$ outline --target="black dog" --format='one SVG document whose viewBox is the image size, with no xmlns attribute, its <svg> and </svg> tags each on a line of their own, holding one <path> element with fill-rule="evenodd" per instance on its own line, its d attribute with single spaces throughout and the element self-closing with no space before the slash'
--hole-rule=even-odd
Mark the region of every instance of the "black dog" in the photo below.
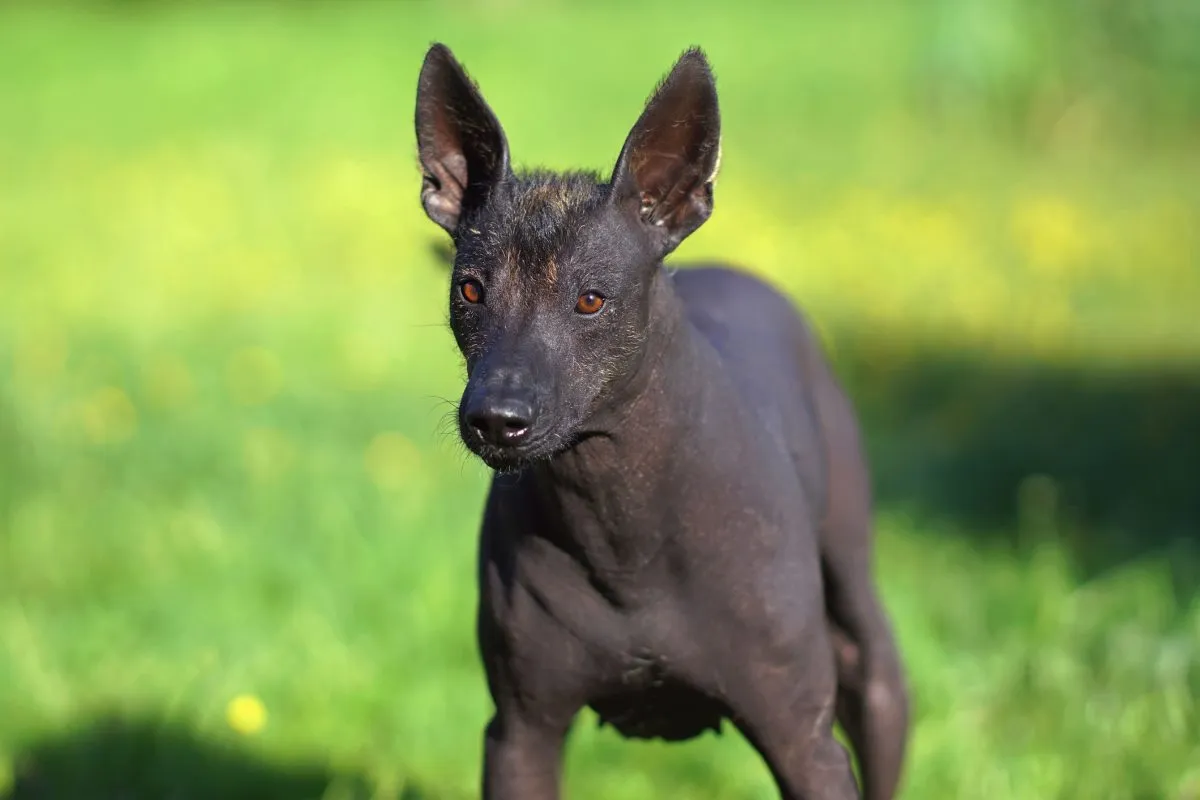
<svg viewBox="0 0 1200 800">
<path fill-rule="evenodd" d="M 550 800 L 559 796 L 562 748 L 575 715 L 587 705 L 626 737 L 688 740 L 730 719 L 767 762 L 784 798 L 857 798 L 849 757 L 833 736 L 835 713 L 860 759 L 866 798 L 891 799 L 899 782 L 908 728 L 908 700 L 899 654 L 872 578 L 870 489 L 854 413 L 805 322 L 779 293 L 744 273 L 717 266 L 670 272 L 662 260 L 710 216 L 720 154 L 719 111 L 714 79 L 700 50 L 688 50 L 658 88 L 627 138 L 609 182 L 586 173 L 513 172 L 502 126 L 448 48 L 434 45 L 420 72 L 415 121 L 424 180 L 421 198 L 428 216 L 452 235 L 455 249 L 449 320 L 470 376 L 458 411 L 465 445 L 496 471 L 486 506 L 480 541 L 478 639 L 496 712 L 485 730 L 484 797 L 493 800 Z"/>
</svg>

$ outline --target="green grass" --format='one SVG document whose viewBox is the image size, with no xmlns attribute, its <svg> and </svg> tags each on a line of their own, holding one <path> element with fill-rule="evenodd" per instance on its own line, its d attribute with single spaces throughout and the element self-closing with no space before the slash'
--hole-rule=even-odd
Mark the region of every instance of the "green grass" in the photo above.
<svg viewBox="0 0 1200 800">
<path fill-rule="evenodd" d="M 431 249 L 440 232 L 421 215 L 411 127 L 415 74 L 429 41 L 447 40 L 478 79 L 506 127 L 517 162 L 608 169 L 652 85 L 688 43 L 705 45 L 717 69 L 725 120 L 725 155 L 715 214 L 679 257 L 729 256 L 776 280 L 811 311 L 862 408 L 886 495 L 879 512 L 878 574 L 912 674 L 916 712 L 906 798 L 1196 798 L 1200 783 L 1200 611 L 1191 564 L 1200 512 L 1137 526 L 1147 509 L 1195 501 L 1185 467 L 1195 466 L 1195 366 L 1200 360 L 1200 153 L 1168 124 L 1186 116 L 1193 88 L 1167 48 L 1162 74 L 1138 70 L 1130 93 L 1047 112 L 1026 65 L 990 50 L 986 86 L 1006 88 L 998 105 L 932 112 L 920 97 L 928 69 L 962 22 L 939 4 L 696 5 L 685 21 L 667 4 L 532 7 L 518 3 L 24 5 L 0 10 L 0 797 L 114 797 L 215 796 L 467 798 L 477 794 L 481 728 L 490 711 L 472 640 L 474 535 L 487 473 L 438 430 L 463 376 L 445 321 L 445 276 Z M 773 798 L 761 763 L 733 733 L 676 746 L 623 743 L 585 714 L 572 738 L 566 773 L 571 798 Z M 260 733 L 240 735 L 226 722 L 226 704 L 244 692 L 261 697 L 269 717 Z M 912 499 L 931 482 L 1000 507 L 998 517 Z M 1105 122 L 1126 97 L 1159 114 L 1141 134 Z M 1137 546 L 1107 561 L 1096 544 L 1113 525 Z M 1048 375 L 1082 372 L 1089 380 L 997 378 L 1005 364 Z M 1032 396 L 1067 407 L 1057 422 L 1028 415 Z M 1129 493 L 1133 516 L 1085 514 Z M 1112 378 L 1126 395 L 1100 403 L 1094 375 Z M 1115 463 L 1145 483 L 1103 483 Z M 977 446 L 975 462 L 930 462 Z"/>
</svg>

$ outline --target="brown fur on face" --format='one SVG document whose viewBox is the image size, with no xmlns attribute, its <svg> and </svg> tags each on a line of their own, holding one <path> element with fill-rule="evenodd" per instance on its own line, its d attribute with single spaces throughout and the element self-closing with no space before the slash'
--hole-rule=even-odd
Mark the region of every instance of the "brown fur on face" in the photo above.
<svg viewBox="0 0 1200 800">
<path fill-rule="evenodd" d="M 498 186 L 489 203 L 470 219 L 458 243 L 459 263 L 480 268 L 499 263 L 516 270 L 523 280 L 553 287 L 558 281 L 560 264 L 569 254 L 575 243 L 575 234 L 583 227 L 590 216 L 598 211 L 607 197 L 608 186 L 594 174 L 585 172 L 557 173 L 546 171 L 533 171 L 518 175 Z"/>
</svg>

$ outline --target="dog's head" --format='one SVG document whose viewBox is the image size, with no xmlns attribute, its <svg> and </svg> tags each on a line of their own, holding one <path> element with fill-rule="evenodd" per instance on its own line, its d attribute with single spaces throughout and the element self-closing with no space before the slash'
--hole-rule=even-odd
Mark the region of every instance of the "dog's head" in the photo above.
<svg viewBox="0 0 1200 800">
<path fill-rule="evenodd" d="M 416 108 L 417 143 L 424 176 L 421 198 L 426 214 L 452 236 L 455 250 L 449 301 L 451 328 L 467 363 L 468 381 L 459 406 L 460 433 L 467 447 L 493 468 L 507 471 L 570 446 L 625 378 L 637 371 L 646 348 L 651 289 L 663 259 L 710 216 L 713 206 L 713 183 L 720 161 L 720 129 L 716 86 L 704 54 L 696 48 L 684 53 L 654 93 L 627 138 L 608 181 L 587 173 L 513 172 L 506 135 L 488 104 L 447 47 L 438 43 L 427 52 L 420 74 Z"/>
</svg>

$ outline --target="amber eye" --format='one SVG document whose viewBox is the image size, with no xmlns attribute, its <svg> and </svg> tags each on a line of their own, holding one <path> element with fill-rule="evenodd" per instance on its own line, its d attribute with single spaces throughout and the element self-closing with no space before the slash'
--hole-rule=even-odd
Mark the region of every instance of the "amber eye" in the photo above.
<svg viewBox="0 0 1200 800">
<path fill-rule="evenodd" d="M 599 312 L 603 307 L 605 303 L 605 298 L 601 295 L 595 292 L 587 292 L 579 296 L 575 308 L 576 313 L 583 315 L 593 315 Z"/>
<path fill-rule="evenodd" d="M 459 284 L 459 288 L 461 295 L 466 302 L 473 304 L 479 303 L 483 297 L 483 287 L 479 282 L 473 279 L 468 279 Z"/>
</svg>

